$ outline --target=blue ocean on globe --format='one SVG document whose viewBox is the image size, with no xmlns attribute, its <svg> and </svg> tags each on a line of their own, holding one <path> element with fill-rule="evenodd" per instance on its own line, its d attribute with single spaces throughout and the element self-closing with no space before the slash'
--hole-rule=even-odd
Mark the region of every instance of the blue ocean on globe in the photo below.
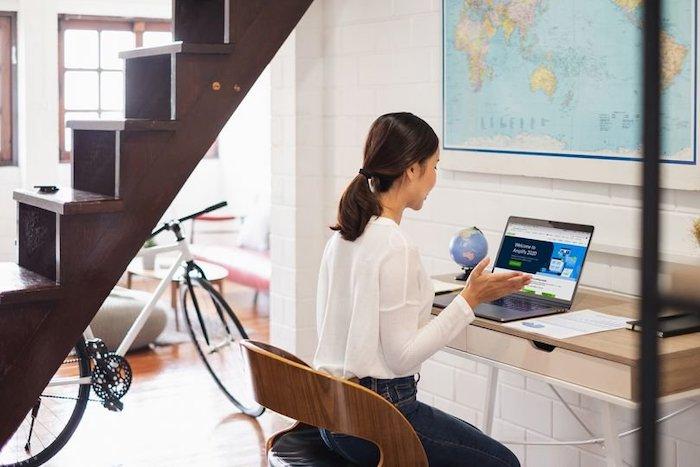
<svg viewBox="0 0 700 467">
<path fill-rule="evenodd" d="M 460 230 L 451 240 L 449 246 L 449 251 L 452 258 L 455 262 L 464 268 L 469 269 L 474 267 L 487 255 L 488 249 L 488 243 L 482 232 L 477 227 L 471 227 Z"/>
</svg>

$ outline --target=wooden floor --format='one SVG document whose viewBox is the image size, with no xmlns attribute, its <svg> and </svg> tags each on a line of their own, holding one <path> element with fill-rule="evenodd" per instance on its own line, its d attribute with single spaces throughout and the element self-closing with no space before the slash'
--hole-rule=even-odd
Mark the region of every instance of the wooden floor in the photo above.
<svg viewBox="0 0 700 467">
<path fill-rule="evenodd" d="M 267 412 L 257 419 L 242 415 L 220 392 L 200 361 L 193 346 L 189 342 L 129 354 L 128 358 L 134 373 L 133 385 L 124 399 L 124 411 L 120 413 L 109 412 L 98 403 L 91 402 L 77 431 L 63 450 L 46 465 L 62 467 L 143 466 L 265 466 L 264 446 L 266 438 L 273 433 L 289 425 L 289 421 L 278 415 Z M 252 308 L 252 293 L 227 282 L 224 291 L 228 302 L 235 305 L 244 325 L 254 339 L 267 341 L 269 337 L 267 311 L 254 312 Z M 149 289 L 152 285 L 136 281 L 134 288 Z"/>
</svg>

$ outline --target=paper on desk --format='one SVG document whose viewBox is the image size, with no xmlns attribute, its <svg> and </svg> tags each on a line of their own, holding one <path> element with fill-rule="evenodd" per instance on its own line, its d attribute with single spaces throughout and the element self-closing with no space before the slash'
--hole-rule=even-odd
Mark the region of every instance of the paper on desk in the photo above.
<svg viewBox="0 0 700 467">
<path fill-rule="evenodd" d="M 623 328 L 626 327 L 626 323 L 633 318 L 605 314 L 588 309 L 573 312 L 569 312 L 538 318 L 528 319 L 504 324 L 504 326 L 527 332 L 536 333 L 550 337 L 561 339 L 599 332 Z"/>
<path fill-rule="evenodd" d="M 448 292 L 460 290 L 465 286 L 459 284 L 442 281 L 432 278 L 432 282 L 435 294 L 440 293 Z"/>
</svg>

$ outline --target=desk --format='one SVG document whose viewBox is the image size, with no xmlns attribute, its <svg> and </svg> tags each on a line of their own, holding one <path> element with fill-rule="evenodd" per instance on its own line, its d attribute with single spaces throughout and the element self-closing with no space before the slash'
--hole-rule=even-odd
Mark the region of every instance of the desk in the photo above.
<svg viewBox="0 0 700 467">
<path fill-rule="evenodd" d="M 637 408 L 639 403 L 640 356 L 639 333 L 622 329 L 562 339 L 555 339 L 506 327 L 497 322 L 477 317 L 449 346 L 449 351 L 489 365 L 488 388 L 485 402 L 484 431 L 490 435 L 493 421 L 499 368 L 543 381 L 551 385 L 565 388 L 603 401 L 604 436 L 608 466 L 623 466 L 619 440 L 615 430 L 614 413 L 616 407 Z M 661 403 L 700 395 L 700 333 L 694 333 L 659 340 L 659 378 Z M 591 309 L 612 315 L 638 317 L 639 300 L 615 294 L 579 287 L 572 310 Z M 454 280 L 454 275 L 441 275 L 434 278 L 447 282 L 463 283 Z M 439 314 L 440 309 L 433 308 L 433 314 Z"/>
</svg>

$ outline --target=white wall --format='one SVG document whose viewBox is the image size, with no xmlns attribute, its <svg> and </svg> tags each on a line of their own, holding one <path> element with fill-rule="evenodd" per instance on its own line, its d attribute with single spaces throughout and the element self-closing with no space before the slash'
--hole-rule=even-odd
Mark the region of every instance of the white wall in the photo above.
<svg viewBox="0 0 700 467">
<path fill-rule="evenodd" d="M 270 196 L 271 168 L 271 86 L 269 68 L 261 75 L 219 136 L 222 170 L 225 175 L 223 190 L 233 211 L 245 213 L 249 211 L 257 197 L 269 204 Z"/>
<path fill-rule="evenodd" d="M 246 216 L 258 201 L 269 205 L 271 177 L 270 159 L 271 155 L 271 87 L 269 70 L 266 69 L 259 78 L 219 135 L 219 159 L 203 159 L 199 164 L 165 214 L 164 218 L 170 218 L 183 216 L 223 200 L 229 203 L 228 212 Z"/>
<path fill-rule="evenodd" d="M 272 341 L 306 359 L 314 350 L 316 337 L 314 309 L 315 299 L 315 280 L 324 243 L 324 162 L 326 155 L 323 150 L 324 134 L 322 115 L 323 109 L 322 2 L 314 2 L 302 19 L 299 26 L 289 37 L 271 64 L 272 100 L 272 184 L 271 249 L 272 273 L 270 295 L 270 333 Z"/>
<path fill-rule="evenodd" d="M 322 135 L 296 127 L 296 138 L 316 138 L 323 141 L 324 218 L 315 227 L 329 234 L 325 226 L 333 221 L 340 193 L 361 166 L 364 138 L 371 122 L 382 113 L 408 110 L 422 116 L 441 134 L 441 0 L 321 0 L 316 2 L 287 45 L 297 54 L 280 54 L 274 64 L 272 80 L 299 93 L 308 87 L 285 70 L 308 63 L 304 53 L 317 53 L 318 44 L 312 41 L 320 22 L 323 33 L 323 77 L 322 112 L 302 108 L 286 120 L 323 119 Z M 544 217 L 594 224 L 598 229 L 582 282 L 602 289 L 638 295 L 638 260 L 640 205 L 636 187 L 440 170 L 438 184 L 421 212 L 408 212 L 401 226 L 422 249 L 424 263 L 432 274 L 455 270 L 446 250 L 450 238 L 461 226 L 476 225 L 486 231 L 493 255 L 508 215 Z M 519 376 L 506 374 L 498 396 L 496 436 L 502 439 L 539 439 L 585 437 L 546 385 Z M 420 398 L 469 421 L 481 423 L 486 366 L 441 352 L 423 366 Z M 292 290 L 307 290 L 303 304 L 272 299 L 273 339 L 308 359 L 312 352 L 308 337 L 313 334 L 314 310 L 307 298 L 314 295 L 316 274 L 300 274 L 298 267 L 279 261 L 273 263 L 273 288 L 279 297 L 292 297 Z M 681 257 L 684 252 L 697 251 L 689 235 L 690 221 L 700 214 L 700 192 L 665 191 L 662 211 L 663 249 Z M 695 466 L 700 452 L 699 411 L 697 407 L 661 427 L 664 466 Z M 527 466 L 603 466 L 600 448 L 542 447 L 512 448 Z M 273 249 L 299 256 L 312 247 L 306 239 L 295 237 L 293 229 L 273 219 Z M 303 162 L 285 125 L 273 126 L 273 141 L 283 139 L 289 158 L 273 158 L 273 173 Z M 599 416 L 600 406 L 593 399 L 566 392 L 567 399 L 600 431 Z M 303 211 L 298 191 L 280 189 L 273 197 L 273 214 L 276 210 Z M 620 429 L 634 426 L 634 413 L 622 410 L 619 419 Z M 275 104 L 290 99 L 289 93 L 273 93 L 273 121 L 279 116 Z M 632 437 L 624 441 L 625 458 L 630 463 L 636 446 Z M 315 272 L 312 256 L 299 267 Z M 295 280 L 275 283 L 275 273 Z M 306 338 L 306 346 L 294 345 L 300 335 Z"/>
</svg>

